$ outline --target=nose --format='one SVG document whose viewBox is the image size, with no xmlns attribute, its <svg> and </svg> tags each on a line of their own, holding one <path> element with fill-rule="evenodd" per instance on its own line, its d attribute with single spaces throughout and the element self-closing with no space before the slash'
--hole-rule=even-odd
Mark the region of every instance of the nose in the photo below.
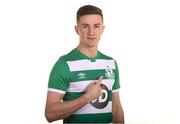
<svg viewBox="0 0 180 124">
<path fill-rule="evenodd" d="M 95 34 L 95 29 L 93 27 L 89 27 L 88 34 L 89 35 L 91 36 Z"/>
</svg>

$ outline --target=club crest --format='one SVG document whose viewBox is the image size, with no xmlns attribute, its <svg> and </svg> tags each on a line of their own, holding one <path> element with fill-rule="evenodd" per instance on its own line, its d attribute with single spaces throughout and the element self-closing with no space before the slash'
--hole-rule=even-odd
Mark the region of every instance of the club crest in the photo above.
<svg viewBox="0 0 180 124">
<path fill-rule="evenodd" d="M 109 79 L 113 79 L 115 75 L 113 71 L 113 69 L 111 69 L 108 65 L 105 70 L 106 71 L 105 76 Z"/>
</svg>

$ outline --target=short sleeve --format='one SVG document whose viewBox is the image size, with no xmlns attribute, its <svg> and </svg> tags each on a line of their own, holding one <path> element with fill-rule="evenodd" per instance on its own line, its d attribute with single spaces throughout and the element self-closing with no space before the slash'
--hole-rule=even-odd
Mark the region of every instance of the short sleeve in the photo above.
<svg viewBox="0 0 180 124">
<path fill-rule="evenodd" d="M 69 68 L 66 62 L 67 61 L 65 61 L 60 58 L 55 64 L 52 69 L 52 70 L 50 74 L 48 85 L 48 91 L 52 91 L 62 93 L 64 94 L 69 86 Z"/>
<path fill-rule="evenodd" d="M 119 74 L 119 71 L 117 62 L 114 60 L 115 62 L 115 78 L 114 76 L 115 80 L 115 81 L 113 85 L 112 92 L 118 92 L 120 88 Z"/>
</svg>

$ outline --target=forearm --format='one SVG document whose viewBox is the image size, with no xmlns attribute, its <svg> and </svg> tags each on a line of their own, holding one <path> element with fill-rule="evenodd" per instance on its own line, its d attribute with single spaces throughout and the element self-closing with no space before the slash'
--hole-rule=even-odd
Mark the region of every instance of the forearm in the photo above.
<svg viewBox="0 0 180 124">
<path fill-rule="evenodd" d="M 89 100 L 87 94 L 85 94 L 80 97 L 74 100 L 70 101 L 64 101 L 62 102 L 60 101 L 51 105 L 52 106 L 47 107 L 48 109 L 47 111 L 46 109 L 46 114 L 45 112 L 47 120 L 50 122 L 58 120 L 63 119 L 69 116 L 79 109 L 83 107 L 85 105 L 89 103 Z"/>
<path fill-rule="evenodd" d="M 58 120 L 63 119 L 69 116 L 87 104 L 91 101 L 95 99 L 101 95 L 101 89 L 100 84 L 102 80 L 102 77 L 99 78 L 99 79 L 95 81 L 90 83 L 87 88 L 87 92 L 83 94 L 83 95 L 76 99 L 69 101 L 59 101 L 63 99 L 64 95 L 65 94 L 61 94 L 54 92 L 48 92 L 46 104 L 45 115 L 48 122 L 50 122 Z"/>
<path fill-rule="evenodd" d="M 122 106 L 120 101 L 119 94 L 120 93 L 113 93 L 112 97 L 113 103 L 112 108 L 113 106 L 113 112 L 112 110 L 113 114 L 113 123 L 125 124 L 124 123 L 124 114 Z"/>
<path fill-rule="evenodd" d="M 124 113 L 122 108 L 120 105 L 120 107 L 116 109 L 113 113 L 113 123 L 125 124 L 124 123 Z"/>
</svg>

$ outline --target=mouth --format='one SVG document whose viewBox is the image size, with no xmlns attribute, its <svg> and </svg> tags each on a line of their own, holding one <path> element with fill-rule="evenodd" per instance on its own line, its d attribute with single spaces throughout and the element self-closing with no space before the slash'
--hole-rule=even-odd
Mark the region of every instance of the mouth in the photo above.
<svg viewBox="0 0 180 124">
<path fill-rule="evenodd" d="M 95 40 L 97 38 L 93 38 L 89 37 L 86 39 L 91 40 Z"/>
</svg>

